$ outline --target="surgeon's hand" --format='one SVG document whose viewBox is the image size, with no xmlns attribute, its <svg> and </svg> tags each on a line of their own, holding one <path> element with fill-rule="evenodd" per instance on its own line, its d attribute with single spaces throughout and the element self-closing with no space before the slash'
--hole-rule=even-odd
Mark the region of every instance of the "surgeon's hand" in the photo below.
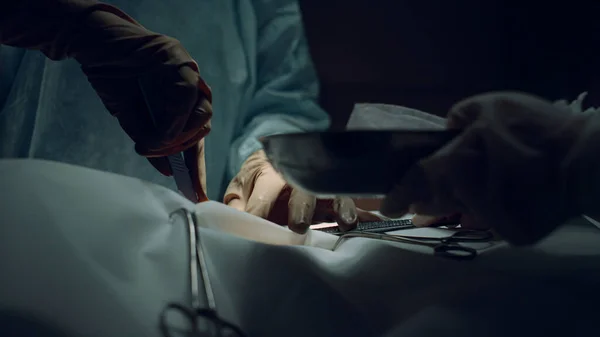
<svg viewBox="0 0 600 337">
<path fill-rule="evenodd" d="M 190 168 L 195 174 L 197 189 L 203 179 L 197 169 L 203 165 L 203 158 L 198 157 L 203 151 L 203 146 L 199 141 L 211 131 L 209 122 L 212 115 L 211 91 L 200 77 L 197 65 L 180 43 L 175 39 L 147 30 L 126 14 L 115 7 L 92 0 L 23 0 L 3 2 L 0 6 L 0 43 L 17 47 L 40 50 L 51 59 L 58 60 L 70 57 L 78 61 L 92 86 L 110 113 L 115 116 L 126 133 L 134 140 L 136 151 L 147 158 L 162 174 L 171 175 L 171 170 L 165 156 L 185 150 L 188 161 L 193 163 Z M 197 191 L 203 197 L 205 192 Z"/>
<path fill-rule="evenodd" d="M 437 217 L 457 213 L 463 214 L 463 220 L 470 222 L 472 226 L 489 226 L 513 244 L 531 244 L 542 238 L 570 218 L 580 214 L 570 184 L 570 150 L 577 142 L 577 137 L 585 122 L 585 116 L 573 114 L 570 110 L 559 108 L 547 101 L 525 94 L 502 92 L 479 95 L 465 100 L 453 106 L 448 116 L 448 128 L 463 129 L 461 134 L 438 152 L 420 162 L 408 173 L 401 178 L 394 189 L 383 202 L 381 213 L 390 216 L 398 216 L 408 211 L 428 216 L 416 220 L 423 225 L 435 222 Z"/>
<path fill-rule="evenodd" d="M 322 222 L 337 222 L 341 230 L 347 230 L 355 228 L 359 220 L 369 221 L 379 219 L 367 212 L 357 210 L 353 200 L 349 198 L 337 198 L 333 200 L 318 199 L 301 191 L 291 188 L 274 169 L 267 159 L 264 151 L 260 150 L 253 154 L 246 160 L 237 176 L 230 183 L 224 196 L 224 203 L 239 210 L 264 218 L 281 225 L 286 225 L 293 231 L 299 233 L 305 233 L 312 224 Z"/>
<path fill-rule="evenodd" d="M 124 130 L 136 143 L 136 153 L 146 157 L 163 175 L 172 175 L 171 169 L 165 156 L 182 151 L 188 159 L 191 171 L 195 173 L 196 189 L 200 188 L 201 173 L 197 168 L 202 165 L 203 158 L 199 157 L 203 150 L 203 146 L 200 142 L 210 131 L 210 120 L 212 113 L 210 90 L 200 77 L 197 65 L 181 44 L 175 39 L 149 31 L 120 11 L 96 11 L 91 13 L 79 26 L 80 33 L 73 36 L 70 47 L 70 55 L 81 63 L 83 71 L 110 113 L 116 117 Z M 206 198 L 203 190 L 198 190 L 201 200 Z"/>
</svg>

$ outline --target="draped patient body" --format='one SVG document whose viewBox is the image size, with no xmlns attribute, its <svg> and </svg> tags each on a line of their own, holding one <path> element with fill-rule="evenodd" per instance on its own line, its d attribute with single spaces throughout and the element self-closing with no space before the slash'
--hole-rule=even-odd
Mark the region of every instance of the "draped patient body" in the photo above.
<svg viewBox="0 0 600 337">
<path fill-rule="evenodd" d="M 488 336 L 523 335 L 534 332 L 550 336 L 560 334 L 577 335 L 595 324 L 596 313 L 589 310 L 600 298 L 595 286 L 600 280 L 600 231 L 587 223 L 572 224 L 532 249 L 499 248 L 468 262 L 459 262 L 435 257 L 426 251 L 412 252 L 410 246 L 359 238 L 349 239 L 334 251 L 329 250 L 336 237 L 314 231 L 301 235 L 214 202 L 194 205 L 171 190 L 133 178 L 52 162 L 33 160 L 1 160 L 0 165 L 0 199 L 4 224 L 0 230 L 0 269 L 11 271 L 0 277 L 0 309 L 16 309 L 42 322 L 49 322 L 72 335 L 99 336 L 158 336 L 158 317 L 166 302 L 190 304 L 188 238 L 184 223 L 168 216 L 182 206 L 195 212 L 219 315 L 238 326 L 248 335 L 273 336 L 326 336 L 343 335 L 380 336 L 436 336 L 443 332 L 447 336 Z M 525 293 L 527 301 L 519 301 Z"/>
</svg>

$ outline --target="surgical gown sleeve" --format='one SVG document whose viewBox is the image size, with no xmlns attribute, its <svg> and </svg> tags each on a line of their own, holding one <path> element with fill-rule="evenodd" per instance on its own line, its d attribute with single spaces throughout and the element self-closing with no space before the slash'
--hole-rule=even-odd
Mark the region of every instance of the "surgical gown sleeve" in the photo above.
<svg viewBox="0 0 600 337">
<path fill-rule="evenodd" d="M 107 12 L 130 21 L 131 19 L 115 7 L 92 0 L 1 0 L 0 5 L 0 44 L 21 48 L 39 50 L 52 60 L 60 60 L 70 57 L 70 42 L 78 30 L 76 26 L 89 14 L 97 10 Z"/>
<path fill-rule="evenodd" d="M 230 150 L 229 168 L 231 177 L 237 174 L 243 162 L 253 153 L 262 147 L 257 138 L 267 135 L 328 129 L 330 122 L 329 116 L 317 103 L 319 90 L 318 81 L 310 56 L 302 25 L 301 16 L 296 0 L 277 0 L 273 1 L 255 0 L 253 4 L 257 19 L 258 38 L 257 45 L 257 81 L 256 90 L 249 104 L 244 111 L 242 131 L 234 141 Z"/>
</svg>

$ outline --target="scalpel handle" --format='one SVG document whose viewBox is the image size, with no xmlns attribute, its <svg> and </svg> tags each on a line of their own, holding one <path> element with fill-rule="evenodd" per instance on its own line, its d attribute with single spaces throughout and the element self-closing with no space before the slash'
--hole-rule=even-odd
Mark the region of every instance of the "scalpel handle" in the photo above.
<svg viewBox="0 0 600 337">
<path fill-rule="evenodd" d="M 186 164 L 184 154 L 182 151 L 168 156 L 167 157 L 177 187 L 181 194 L 189 200 L 195 203 L 199 202 L 198 196 L 194 188 L 191 172 Z M 152 110 L 154 106 L 150 101 L 150 97 L 156 97 L 156 95 L 153 96 L 152 93 L 147 92 L 148 86 L 147 81 L 140 79 L 138 82 L 151 118 L 154 124 L 156 124 L 156 112 Z"/>
<path fill-rule="evenodd" d="M 178 189 L 187 199 L 195 203 L 199 203 L 199 199 L 195 190 L 193 182 L 191 173 L 186 164 L 184 158 L 183 152 L 182 152 L 168 156 L 168 160 Z"/>
</svg>

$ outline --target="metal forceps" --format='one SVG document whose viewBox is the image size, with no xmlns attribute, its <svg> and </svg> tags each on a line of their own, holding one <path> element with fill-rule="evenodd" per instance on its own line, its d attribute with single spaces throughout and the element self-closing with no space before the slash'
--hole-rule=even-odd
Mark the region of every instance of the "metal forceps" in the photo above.
<svg viewBox="0 0 600 337">
<path fill-rule="evenodd" d="M 202 336 L 210 336 L 221 337 L 225 336 L 238 337 L 246 337 L 240 328 L 220 318 L 217 312 L 214 294 L 210 281 L 201 238 L 198 234 L 196 220 L 192 213 L 186 209 L 182 208 L 172 213 L 171 217 L 179 213 L 185 219 L 187 227 L 189 239 L 190 273 L 191 307 L 175 302 L 168 303 L 161 313 L 159 319 L 160 329 L 164 337 L 187 336 L 199 337 Z M 184 318 L 191 327 L 190 330 L 179 329 L 169 326 L 168 321 L 168 315 L 176 313 Z M 203 307 L 200 296 L 199 275 L 202 279 L 204 292 L 208 304 L 207 308 Z M 210 329 L 206 332 L 200 329 L 200 323 L 204 323 Z"/>
<path fill-rule="evenodd" d="M 466 230 L 459 230 L 448 236 L 439 238 L 433 237 L 408 236 L 400 235 L 381 234 L 362 232 L 343 234 L 336 242 L 333 249 L 334 250 L 341 244 L 344 239 L 355 237 L 361 237 L 396 242 L 414 244 L 433 248 L 435 256 L 440 256 L 460 260 L 473 260 L 478 254 L 477 250 L 473 248 L 460 245 L 460 242 L 490 242 L 493 238 L 492 233 L 488 231 Z"/>
</svg>

